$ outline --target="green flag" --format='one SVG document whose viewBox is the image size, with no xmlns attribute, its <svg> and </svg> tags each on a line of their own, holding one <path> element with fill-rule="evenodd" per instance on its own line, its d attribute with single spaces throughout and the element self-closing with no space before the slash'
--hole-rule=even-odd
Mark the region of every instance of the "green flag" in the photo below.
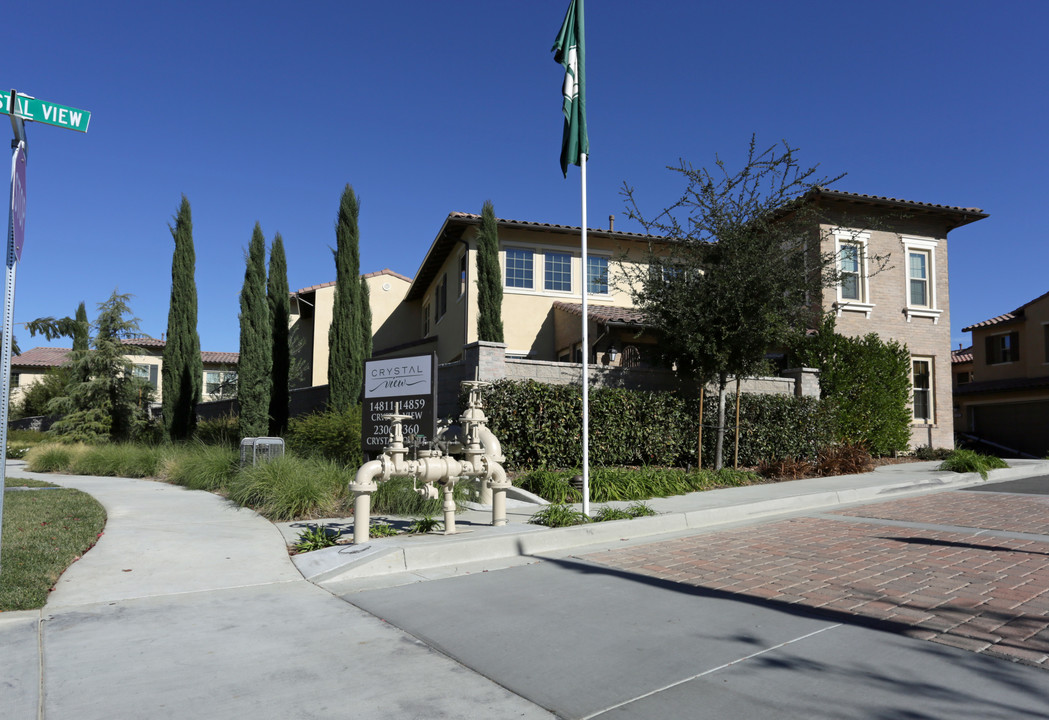
<svg viewBox="0 0 1049 720">
<path fill-rule="evenodd" d="M 566 69 L 563 87 L 563 112 L 565 119 L 560 164 L 566 178 L 568 164 L 581 165 L 580 155 L 590 155 L 587 134 L 585 104 L 584 17 L 583 0 L 571 0 L 565 19 L 553 46 L 554 59 Z"/>
</svg>

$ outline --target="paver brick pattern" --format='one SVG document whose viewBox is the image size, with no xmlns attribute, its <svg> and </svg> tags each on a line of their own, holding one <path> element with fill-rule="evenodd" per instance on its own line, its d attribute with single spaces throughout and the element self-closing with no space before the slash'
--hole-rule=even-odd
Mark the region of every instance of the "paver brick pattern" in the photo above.
<svg viewBox="0 0 1049 720">
<path fill-rule="evenodd" d="M 980 492 L 946 492 L 927 496 L 910 498 L 861 506 L 835 512 L 840 515 L 945 525 L 954 525 L 975 528 L 1029 533 L 1049 536 L 1049 496 L 1015 495 Z"/>
<path fill-rule="evenodd" d="M 1012 539 L 971 532 L 912 528 L 852 520 L 804 517 L 588 555 L 585 559 L 622 570 L 770 602 L 781 602 L 874 620 L 908 635 L 1049 669 L 1049 539 Z M 952 526 L 993 527 L 1031 533 L 1043 528 L 1047 506 L 1042 498 L 1009 497 L 953 492 L 897 501 L 846 511 L 851 516 L 870 511 L 890 519 L 914 519 Z M 1036 515 L 1034 527 L 1019 519 Z"/>
</svg>

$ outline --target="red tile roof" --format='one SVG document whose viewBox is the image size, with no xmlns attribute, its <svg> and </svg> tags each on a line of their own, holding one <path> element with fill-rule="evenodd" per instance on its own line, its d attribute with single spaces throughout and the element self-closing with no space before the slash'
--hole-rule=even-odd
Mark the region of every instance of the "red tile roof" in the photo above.
<svg viewBox="0 0 1049 720">
<path fill-rule="evenodd" d="M 412 279 L 408 277 L 387 268 L 383 268 L 385 269 L 361 275 L 362 278 L 370 278 L 385 275 L 391 276 L 402 280 L 411 284 Z M 323 283 L 311 286 L 294 291 L 290 294 L 295 295 L 307 293 L 333 286 L 337 283 L 334 280 L 329 282 Z"/>
<path fill-rule="evenodd" d="M 11 358 L 12 367 L 34 367 L 47 368 L 61 366 L 66 360 L 67 355 L 71 352 L 69 348 L 35 347 Z"/>
<path fill-rule="evenodd" d="M 971 345 L 970 347 L 957 349 L 952 351 L 951 356 L 952 364 L 958 364 L 972 362 L 973 360 L 973 349 Z"/>
<path fill-rule="evenodd" d="M 636 309 L 602 305 L 593 305 L 588 303 L 587 314 L 590 319 L 602 324 L 609 323 L 616 323 L 640 326 L 644 324 L 644 315 Z M 582 304 L 554 301 L 553 307 L 582 318 Z"/>
<path fill-rule="evenodd" d="M 1025 309 L 1034 303 L 1049 297 L 1049 292 L 1042 295 L 1026 303 L 1009 313 L 1007 313 L 962 328 L 963 333 L 974 329 L 1001 325 L 1025 318 Z"/>
</svg>

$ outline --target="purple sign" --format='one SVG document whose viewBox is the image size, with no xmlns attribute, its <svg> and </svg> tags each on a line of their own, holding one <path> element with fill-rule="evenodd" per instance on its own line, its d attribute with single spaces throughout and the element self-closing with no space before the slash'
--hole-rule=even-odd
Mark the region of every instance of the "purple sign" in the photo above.
<svg viewBox="0 0 1049 720">
<path fill-rule="evenodd" d="M 11 201 L 11 218 L 16 257 L 17 261 L 21 260 L 24 237 L 27 198 L 26 189 L 26 158 L 23 146 L 19 146 L 13 158 Z"/>
</svg>

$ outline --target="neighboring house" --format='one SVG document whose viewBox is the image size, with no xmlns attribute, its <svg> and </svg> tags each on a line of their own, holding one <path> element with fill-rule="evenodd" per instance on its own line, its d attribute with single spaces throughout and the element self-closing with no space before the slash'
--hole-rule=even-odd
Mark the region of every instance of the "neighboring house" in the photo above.
<svg viewBox="0 0 1049 720">
<path fill-rule="evenodd" d="M 27 387 L 39 381 L 49 370 L 65 363 L 71 350 L 67 348 L 36 347 L 12 358 L 12 402 L 16 402 Z M 204 401 L 227 398 L 236 394 L 236 382 L 239 353 L 202 351 L 201 355 L 203 364 L 203 381 L 202 392 Z M 134 374 L 150 383 L 156 390 L 154 401 L 159 404 L 162 399 L 161 376 L 165 341 L 147 338 L 121 341 L 126 345 L 133 346 L 138 351 L 125 356 L 134 364 Z"/>
<path fill-rule="evenodd" d="M 823 307 L 836 312 L 838 331 L 848 335 L 876 334 L 905 343 L 911 351 L 914 391 L 912 445 L 953 446 L 947 235 L 953 229 L 987 217 L 979 210 L 819 189 L 807 198 L 819 205 L 831 222 L 821 227 L 825 251 L 839 256 L 844 280 L 839 287 L 826 291 Z M 500 218 L 498 222 L 500 264 L 504 291 L 502 310 L 507 361 L 522 359 L 555 363 L 582 362 L 581 291 L 585 283 L 588 293 L 589 361 L 603 367 L 650 368 L 665 365 L 656 336 L 646 329 L 623 284 L 631 264 L 644 263 L 649 248 L 667 244 L 667 238 L 597 229 L 588 230 L 588 259 L 584 265 L 579 248 L 581 228 Z M 436 352 L 439 364 L 462 360 L 465 348 L 477 344 L 476 254 L 480 215 L 451 212 L 431 244 L 413 280 L 398 276 L 404 299 L 381 320 L 375 315 L 374 356 Z M 313 356 L 324 364 L 313 364 L 313 385 L 326 383 L 327 335 L 333 293 L 321 294 L 324 285 L 297 292 L 303 302 L 297 317 L 305 330 L 307 311 L 315 318 L 315 327 L 303 332 L 314 339 Z M 853 227 L 848 218 L 876 219 L 877 230 Z M 887 269 L 874 273 L 874 257 L 887 258 Z"/>
<path fill-rule="evenodd" d="M 334 307 L 335 281 L 296 290 L 291 293 L 290 323 L 292 352 L 304 367 L 307 376 L 299 382 L 306 387 L 327 384 L 328 356 L 328 335 Z M 412 333 L 417 324 L 417 317 L 411 308 L 401 303 L 412 280 L 391 270 L 386 269 L 361 276 L 369 289 L 369 304 L 372 315 L 373 342 L 378 346 L 387 347 L 413 340 Z"/>
<path fill-rule="evenodd" d="M 972 332 L 968 382 L 955 382 L 954 400 L 958 413 L 958 430 L 981 440 L 997 444 L 1021 454 L 1043 457 L 1049 452 L 1049 292 L 1009 312 L 963 328 L 963 332 Z"/>
</svg>

